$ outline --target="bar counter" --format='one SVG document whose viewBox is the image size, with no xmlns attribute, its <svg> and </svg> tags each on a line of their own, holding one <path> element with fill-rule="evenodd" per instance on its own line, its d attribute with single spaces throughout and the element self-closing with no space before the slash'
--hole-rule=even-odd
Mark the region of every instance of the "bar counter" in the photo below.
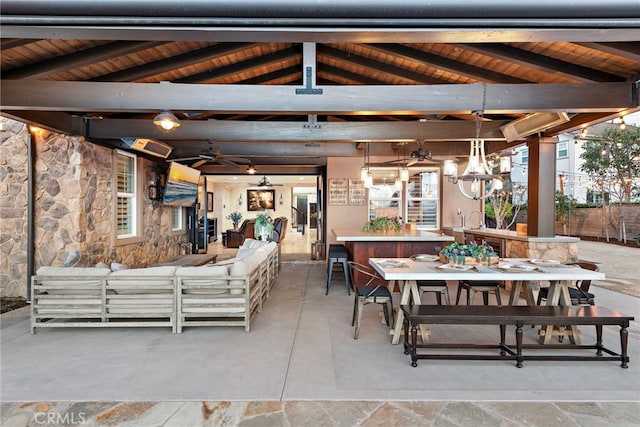
<svg viewBox="0 0 640 427">
<path fill-rule="evenodd" d="M 404 229 L 399 231 L 381 232 L 368 232 L 350 229 L 349 230 L 333 229 L 332 232 L 338 242 L 344 242 L 350 260 L 368 266 L 370 258 L 407 258 L 415 254 L 436 254 L 436 248 L 442 248 L 455 240 L 453 237 L 437 232 Z M 365 278 L 356 273 L 351 286 L 363 284 Z"/>
</svg>

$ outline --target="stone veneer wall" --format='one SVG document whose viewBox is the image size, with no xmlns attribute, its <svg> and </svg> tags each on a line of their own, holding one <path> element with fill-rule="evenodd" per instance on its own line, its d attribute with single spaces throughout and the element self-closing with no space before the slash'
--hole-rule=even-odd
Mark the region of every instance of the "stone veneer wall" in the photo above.
<svg viewBox="0 0 640 427">
<path fill-rule="evenodd" d="M 158 165 L 143 159 L 143 175 L 144 191 L 140 200 L 143 204 L 143 239 L 138 244 L 112 245 L 113 209 L 112 177 L 113 163 L 113 150 L 86 142 L 82 137 L 63 135 L 44 131 L 35 137 L 35 162 L 34 217 L 35 224 L 34 243 L 34 269 L 46 265 L 62 265 L 69 252 L 77 250 L 84 256 L 80 265 L 91 266 L 99 262 L 118 262 L 133 267 L 142 267 L 176 255 L 180 252 L 179 243 L 186 239 L 186 234 L 176 234 L 171 231 L 171 208 L 148 199 L 147 192 L 149 177 L 155 178 Z M 27 253 L 27 158 L 28 130 L 25 124 L 1 118 L 10 130 L 2 136 L 0 156 L 0 206 L 2 210 L 0 280 L 0 295 L 5 296 L 26 296 L 29 273 L 26 269 Z"/>
<path fill-rule="evenodd" d="M 578 262 L 578 242 L 530 242 L 514 240 L 506 240 L 506 253 L 508 257 L 517 258 L 525 258 L 548 259 L 558 260 L 564 263 L 571 263 Z"/>
</svg>

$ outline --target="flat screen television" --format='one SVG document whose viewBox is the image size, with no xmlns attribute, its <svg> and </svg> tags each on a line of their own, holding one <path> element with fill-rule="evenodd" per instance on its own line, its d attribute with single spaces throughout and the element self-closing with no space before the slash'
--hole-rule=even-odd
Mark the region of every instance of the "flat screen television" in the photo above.
<svg viewBox="0 0 640 427">
<path fill-rule="evenodd" d="M 198 191 L 198 186 L 200 175 L 200 171 L 178 163 L 173 161 L 170 166 L 163 197 L 163 204 L 174 206 L 191 206 L 196 202 Z"/>
</svg>

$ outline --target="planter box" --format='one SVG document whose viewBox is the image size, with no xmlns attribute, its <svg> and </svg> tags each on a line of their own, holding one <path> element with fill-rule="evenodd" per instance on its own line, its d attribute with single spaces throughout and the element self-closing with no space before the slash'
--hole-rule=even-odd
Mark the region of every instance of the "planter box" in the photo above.
<svg viewBox="0 0 640 427">
<path fill-rule="evenodd" d="M 473 257 L 465 257 L 464 265 L 493 265 L 499 263 L 499 256 L 495 256 L 487 259 L 478 261 Z M 449 263 L 449 259 L 445 257 L 441 252 L 439 255 L 441 263 L 447 264 Z"/>
</svg>

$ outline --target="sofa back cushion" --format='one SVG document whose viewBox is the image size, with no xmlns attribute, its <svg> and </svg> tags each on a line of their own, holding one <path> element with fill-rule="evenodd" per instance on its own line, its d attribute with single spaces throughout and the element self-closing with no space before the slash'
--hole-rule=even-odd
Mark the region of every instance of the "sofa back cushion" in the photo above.
<svg viewBox="0 0 640 427">
<path fill-rule="evenodd" d="M 153 288 L 155 286 L 166 286 L 173 285 L 176 266 L 159 266 L 157 267 L 152 267 L 131 269 L 119 270 L 110 273 L 107 278 L 107 285 L 117 287 L 119 286 L 138 287 L 141 289 L 115 289 L 119 294 L 157 293 Z M 146 287 L 150 287 L 150 289 L 143 289 Z"/>
<path fill-rule="evenodd" d="M 45 277 L 48 279 L 39 281 L 40 284 L 50 287 L 57 287 L 60 289 L 47 289 L 47 293 L 52 294 L 83 295 L 90 293 L 100 294 L 100 286 L 102 282 L 110 273 L 110 269 L 106 268 L 82 267 L 64 267 L 42 266 L 36 272 L 37 276 Z M 87 291 L 87 287 L 95 287 L 95 290 Z"/>
<path fill-rule="evenodd" d="M 188 294 L 212 294 L 227 293 L 228 278 L 229 272 L 227 266 L 223 265 L 214 265 L 212 266 L 188 267 L 178 267 L 176 271 L 176 276 L 181 280 L 183 287 L 183 293 Z M 198 287 L 187 288 L 194 285 Z"/>
</svg>

